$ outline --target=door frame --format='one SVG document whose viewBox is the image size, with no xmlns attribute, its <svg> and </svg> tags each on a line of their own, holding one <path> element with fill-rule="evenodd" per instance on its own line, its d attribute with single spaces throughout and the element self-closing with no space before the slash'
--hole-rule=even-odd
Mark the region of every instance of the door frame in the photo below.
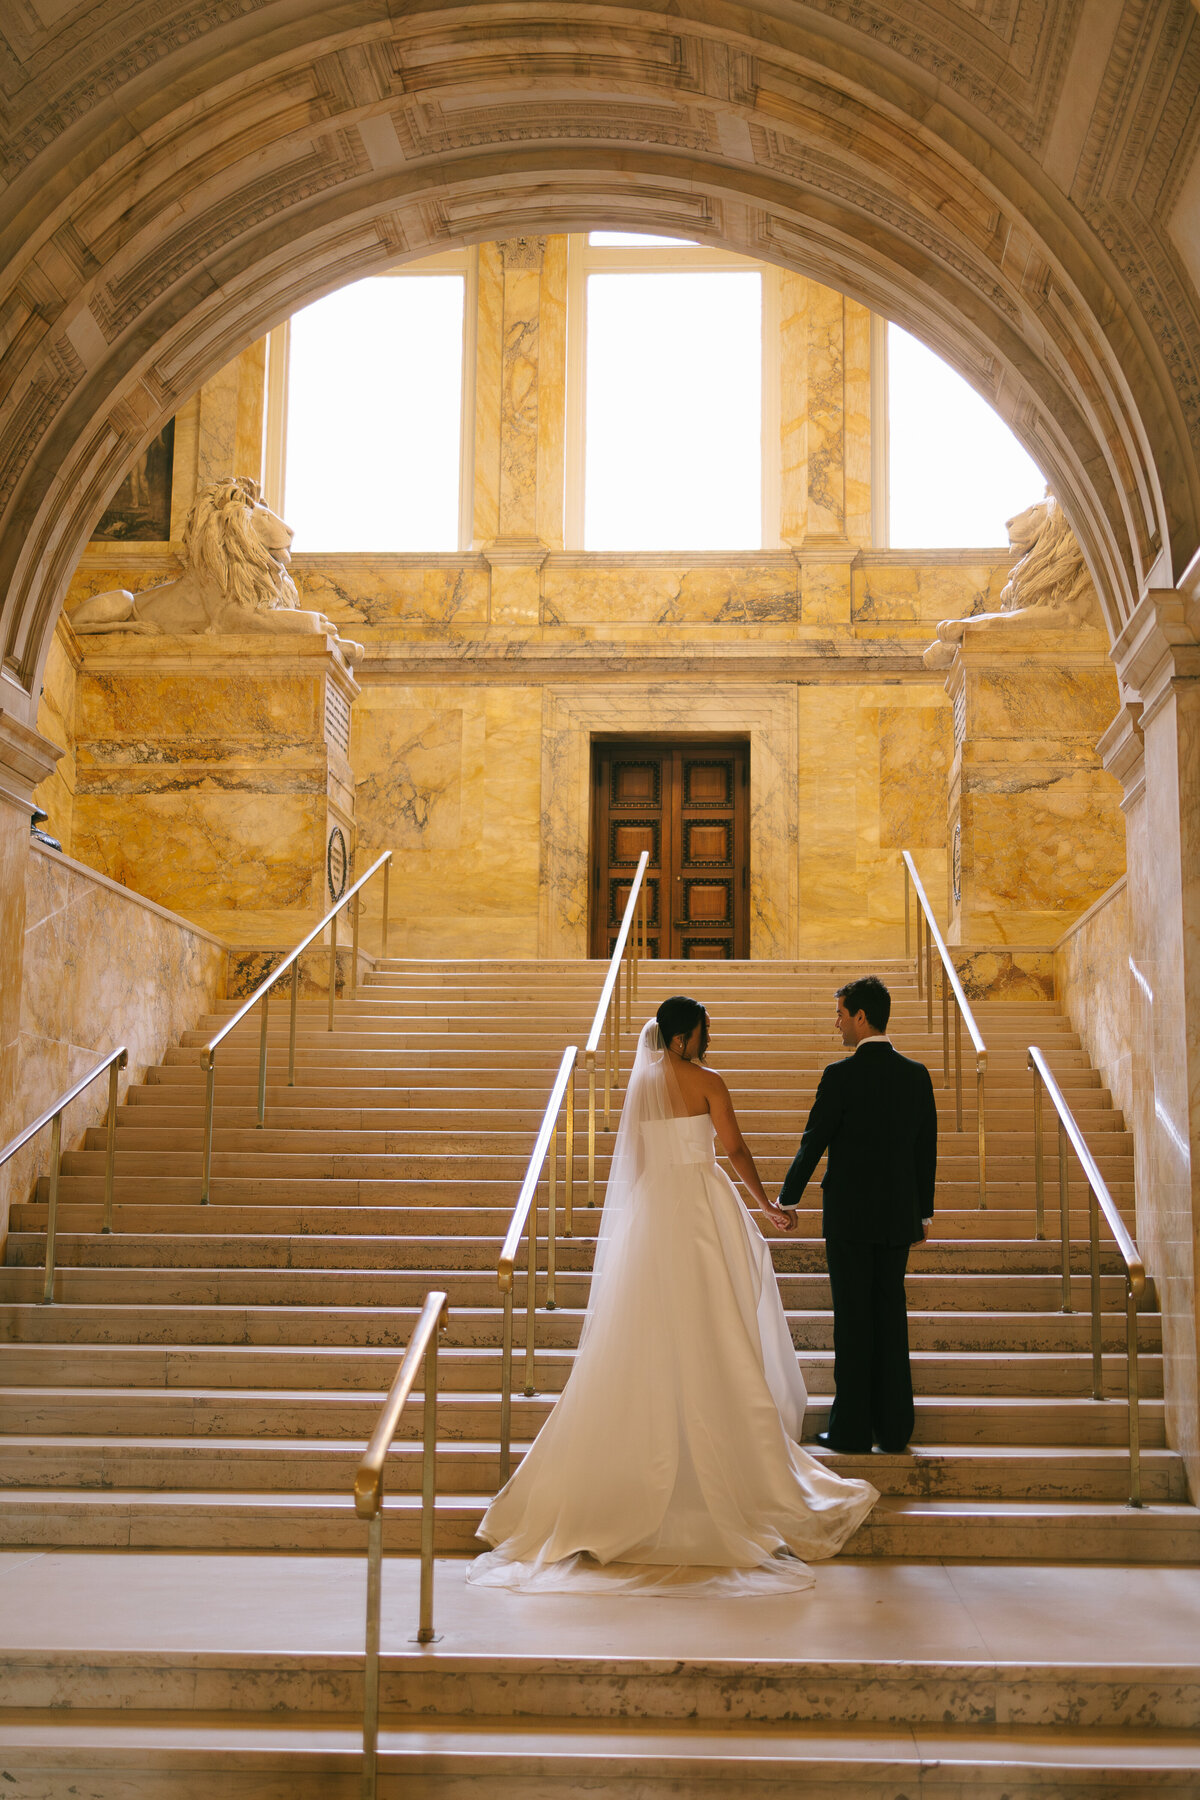
<svg viewBox="0 0 1200 1800">
<path fill-rule="evenodd" d="M 746 957 L 752 956 L 751 933 L 753 880 L 753 855 L 751 825 L 754 749 L 752 732 L 745 730 L 705 731 L 633 730 L 625 731 L 597 731 L 590 733 L 588 765 L 589 795 L 586 877 L 588 893 L 586 954 L 591 955 L 591 947 L 598 934 L 599 887 L 594 878 L 600 835 L 601 796 L 595 777 L 597 751 L 624 745 L 660 745 L 667 750 L 694 744 L 719 750 L 724 746 L 736 746 L 745 753 L 745 796 L 740 835 L 745 857 L 742 901 Z M 667 889 L 664 870 L 660 888 L 660 931 L 666 930 L 666 911 L 673 901 Z"/>
</svg>

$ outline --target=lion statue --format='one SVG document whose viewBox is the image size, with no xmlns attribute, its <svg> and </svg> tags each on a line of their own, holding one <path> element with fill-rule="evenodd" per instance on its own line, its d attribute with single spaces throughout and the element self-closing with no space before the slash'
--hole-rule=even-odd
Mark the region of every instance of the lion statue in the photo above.
<svg viewBox="0 0 1200 1800">
<path fill-rule="evenodd" d="M 333 634 L 346 660 L 352 663 L 363 657 L 362 646 L 339 636 L 337 626 L 321 613 L 303 609 L 289 567 L 293 531 L 262 499 L 259 484 L 247 477 L 227 477 L 204 486 L 187 515 L 183 530 L 184 572 L 179 578 L 135 594 L 123 589 L 108 590 L 83 601 L 70 616 L 73 629 L 81 635 L 126 630 L 150 634 L 247 633 Z"/>
<path fill-rule="evenodd" d="M 924 666 L 933 669 L 949 667 L 969 625 L 974 636 L 978 629 L 1002 629 L 1012 618 L 1021 617 L 1059 629 L 1100 624 L 1097 598 L 1081 552 L 1059 503 L 1050 495 L 1005 522 L 1011 549 L 1020 555 L 1000 596 L 1000 611 L 939 622 L 936 641 L 923 652 Z"/>
</svg>

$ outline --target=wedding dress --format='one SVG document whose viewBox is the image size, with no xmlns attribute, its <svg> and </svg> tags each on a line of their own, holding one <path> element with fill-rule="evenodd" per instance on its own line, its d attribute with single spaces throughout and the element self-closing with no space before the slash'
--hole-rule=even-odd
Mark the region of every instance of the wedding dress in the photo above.
<svg viewBox="0 0 1200 1800">
<path fill-rule="evenodd" d="M 767 1246 L 716 1158 L 712 1119 L 687 1115 L 654 1020 L 642 1032 L 620 1122 L 599 1235 L 588 1310 L 573 1370 L 562 1395 L 524 1460 L 489 1507 L 478 1533 L 495 1548 L 475 1561 L 467 1578 L 476 1583 L 537 1591 L 678 1591 L 680 1586 L 737 1595 L 808 1587 L 814 1579 L 802 1560 L 836 1555 L 879 1497 L 868 1481 L 842 1479 L 799 1447 L 807 1398 Z"/>
</svg>

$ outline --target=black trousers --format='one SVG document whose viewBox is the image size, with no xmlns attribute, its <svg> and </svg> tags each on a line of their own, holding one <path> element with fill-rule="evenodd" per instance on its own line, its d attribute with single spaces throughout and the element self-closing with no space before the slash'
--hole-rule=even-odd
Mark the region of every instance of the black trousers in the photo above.
<svg viewBox="0 0 1200 1800">
<path fill-rule="evenodd" d="M 914 1411 L 904 1283 L 909 1246 L 862 1243 L 848 1239 L 827 1238 L 826 1251 L 834 1311 L 834 1376 L 836 1392 L 827 1428 L 834 1446 L 850 1451 L 869 1451 L 874 1441 L 886 1450 L 903 1450 L 913 1433 Z"/>
</svg>

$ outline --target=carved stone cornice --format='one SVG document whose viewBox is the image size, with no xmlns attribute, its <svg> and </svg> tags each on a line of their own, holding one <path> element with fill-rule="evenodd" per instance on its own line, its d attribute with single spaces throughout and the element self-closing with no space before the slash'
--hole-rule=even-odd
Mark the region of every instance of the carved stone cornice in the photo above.
<svg viewBox="0 0 1200 1800">
<path fill-rule="evenodd" d="M 0 709 L 0 799 L 28 813 L 33 810 L 33 790 L 53 772 L 63 750 L 32 729 Z"/>
<path fill-rule="evenodd" d="M 501 538 L 481 547 L 480 553 L 490 568 L 528 567 L 540 569 L 550 554 L 550 548 L 538 538 Z"/>
<path fill-rule="evenodd" d="M 1176 589 L 1152 589 L 1142 598 L 1113 646 L 1113 659 L 1123 686 L 1138 695 L 1142 706 L 1141 727 L 1143 731 L 1169 695 L 1175 681 L 1200 679 L 1200 646 L 1188 616 L 1190 610 L 1185 596 Z"/>
<path fill-rule="evenodd" d="M 1145 764 L 1143 732 L 1141 723 L 1143 708 L 1139 702 L 1127 702 L 1121 708 L 1116 717 L 1097 742 L 1097 749 L 1105 769 L 1121 782 L 1124 792 L 1121 809 L 1128 811 L 1143 794 L 1145 785 Z"/>
</svg>

